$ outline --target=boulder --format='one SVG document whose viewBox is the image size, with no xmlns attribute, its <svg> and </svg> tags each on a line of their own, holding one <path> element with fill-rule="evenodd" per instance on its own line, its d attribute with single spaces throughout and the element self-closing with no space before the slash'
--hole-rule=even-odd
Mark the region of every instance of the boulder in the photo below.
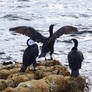
<svg viewBox="0 0 92 92">
<path fill-rule="evenodd" d="M 0 69 L 0 92 L 84 92 L 84 90 L 86 83 L 86 79 L 81 76 L 79 76 L 76 78 L 71 77 L 69 72 L 67 68 L 66 67 L 61 65 L 58 61 L 54 60 L 46 60 L 48 61 L 38 62 L 37 64 L 37 68 L 36 66 L 37 70 L 35 71 L 34 71 L 28 67 L 26 71 L 24 73 L 20 73 L 19 71 L 21 67 L 22 64 L 19 63 L 7 65 L 5 66 L 1 66 Z"/>
<path fill-rule="evenodd" d="M 49 86 L 46 82 L 45 80 L 41 79 L 39 80 L 32 80 L 27 82 L 21 83 L 19 84 L 18 88 L 25 87 L 30 89 L 30 92 L 51 92 L 49 90 Z M 26 90 L 26 92 L 27 92 L 27 91 Z"/>
<path fill-rule="evenodd" d="M 8 79 L 11 80 L 13 80 L 13 84 L 15 88 L 19 83 L 33 79 L 34 79 L 35 75 L 34 74 L 22 73 L 14 73 L 16 74 L 10 75 Z"/>
<path fill-rule="evenodd" d="M 6 69 L 2 69 L 4 70 L 0 70 L 0 79 L 7 79 L 10 74 L 10 71 Z"/>
<path fill-rule="evenodd" d="M 65 89 L 65 85 L 64 76 L 60 75 L 56 75 L 52 74 L 54 75 L 50 75 L 44 78 L 43 79 L 49 84 L 50 88 L 50 90 L 53 90 L 53 92 L 64 92 L 66 88 Z"/>
<path fill-rule="evenodd" d="M 84 92 L 85 85 L 86 83 L 86 79 L 82 77 L 79 76 L 75 78 L 74 77 L 66 76 L 65 78 L 64 76 L 65 84 L 66 84 L 65 87 L 66 87 L 66 91 L 64 92 Z"/>
<path fill-rule="evenodd" d="M 1 79 L 0 80 L 0 92 L 6 88 L 7 86 L 5 80 Z"/>
</svg>

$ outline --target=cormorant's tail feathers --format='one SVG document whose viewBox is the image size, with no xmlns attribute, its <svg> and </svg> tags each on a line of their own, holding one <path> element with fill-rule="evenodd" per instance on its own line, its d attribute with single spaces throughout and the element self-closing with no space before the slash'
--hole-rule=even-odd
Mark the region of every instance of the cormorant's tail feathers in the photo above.
<svg viewBox="0 0 92 92">
<path fill-rule="evenodd" d="M 72 78 L 73 77 L 77 77 L 79 74 L 79 70 L 72 70 L 71 73 Z"/>
</svg>

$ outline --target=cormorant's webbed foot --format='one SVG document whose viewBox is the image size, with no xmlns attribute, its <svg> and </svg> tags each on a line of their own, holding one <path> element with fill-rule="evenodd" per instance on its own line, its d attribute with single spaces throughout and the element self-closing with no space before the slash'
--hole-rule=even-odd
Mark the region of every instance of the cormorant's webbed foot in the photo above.
<svg viewBox="0 0 92 92">
<path fill-rule="evenodd" d="M 36 71 L 36 60 L 33 64 L 33 71 Z"/>
</svg>

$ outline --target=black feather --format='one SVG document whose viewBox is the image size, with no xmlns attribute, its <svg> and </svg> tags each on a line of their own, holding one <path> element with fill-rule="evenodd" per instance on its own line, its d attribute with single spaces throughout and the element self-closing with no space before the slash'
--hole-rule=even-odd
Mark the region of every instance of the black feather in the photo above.
<svg viewBox="0 0 92 92">
<path fill-rule="evenodd" d="M 64 34 L 69 34 L 73 32 L 77 32 L 78 31 L 76 27 L 70 26 L 64 26 L 59 29 L 54 33 L 53 34 L 53 30 L 54 24 L 53 24 L 49 26 L 49 30 L 50 36 L 47 38 L 42 35 L 37 31 L 39 30 L 35 30 L 35 29 L 31 27 L 23 26 L 12 28 L 8 29 L 11 31 L 14 31 L 18 33 L 23 34 L 30 37 L 30 39 L 31 39 L 38 42 L 42 42 L 43 44 L 40 56 L 41 57 L 47 56 L 46 55 L 49 51 L 50 53 L 51 58 L 52 60 L 52 55 L 54 51 L 54 45 L 56 38 L 57 38 Z"/>
<path fill-rule="evenodd" d="M 40 30 L 35 30 L 34 28 L 26 26 L 21 26 L 17 27 L 11 28 L 8 30 L 13 31 L 14 31 L 21 34 L 25 35 L 29 37 L 33 40 L 38 42 L 42 42 L 43 43 L 45 41 L 46 37 L 45 37 L 38 32 Z"/>
<path fill-rule="evenodd" d="M 37 44 L 33 44 L 33 45 L 27 47 L 24 52 L 23 57 L 23 65 L 20 71 L 21 72 L 25 72 L 25 71 L 28 65 L 29 67 L 32 63 L 34 67 L 36 64 L 36 59 L 38 55 L 39 51 L 38 50 L 38 45 Z M 29 39 L 28 38 L 28 40 L 29 40 Z"/>
<path fill-rule="evenodd" d="M 53 60 L 52 55 L 54 51 L 54 45 L 56 38 L 57 38 L 64 34 L 68 34 L 73 32 L 77 32 L 78 31 L 76 27 L 70 26 L 64 26 L 59 29 L 54 33 L 53 34 L 53 29 L 54 25 L 50 25 L 49 29 L 50 35 L 45 41 L 45 43 L 43 43 L 42 49 L 40 57 L 44 57 L 45 56 L 47 52 L 51 52 L 50 53 L 51 60 L 52 58 Z"/>
</svg>

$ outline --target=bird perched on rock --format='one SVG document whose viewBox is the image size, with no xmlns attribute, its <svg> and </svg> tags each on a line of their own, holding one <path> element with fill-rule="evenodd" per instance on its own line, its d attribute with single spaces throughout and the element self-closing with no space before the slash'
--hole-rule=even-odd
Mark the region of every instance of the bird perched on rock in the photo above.
<svg viewBox="0 0 92 92">
<path fill-rule="evenodd" d="M 25 72 L 26 68 L 32 64 L 33 64 L 34 70 L 35 70 L 36 63 L 36 59 L 38 55 L 39 51 L 38 50 L 38 46 L 33 40 L 29 39 L 28 38 L 27 43 L 28 46 L 25 50 L 23 56 L 23 64 L 21 68 L 20 72 Z"/>
<path fill-rule="evenodd" d="M 39 57 L 45 57 L 48 52 L 50 52 L 50 58 L 53 59 L 52 56 L 52 55 L 54 51 L 54 44 L 55 40 L 54 40 L 50 42 L 49 41 L 50 37 L 51 38 L 53 34 L 53 28 L 55 24 L 51 24 L 53 25 L 50 25 L 49 30 L 49 37 L 45 39 L 45 41 L 43 43 L 42 50 L 41 48 L 41 53 Z"/>
<path fill-rule="evenodd" d="M 79 70 L 81 67 L 82 62 L 84 58 L 82 52 L 78 50 L 78 43 L 77 39 L 70 39 L 74 42 L 74 46 L 71 50 L 68 55 L 68 60 L 69 66 L 71 70 L 71 76 L 73 77 L 77 77 L 79 74 Z"/>
<path fill-rule="evenodd" d="M 64 26 L 59 29 L 54 33 L 53 34 L 53 30 L 54 24 L 51 24 L 49 27 L 49 33 L 50 33 L 49 37 L 46 37 L 42 35 L 38 32 L 40 30 L 37 30 L 31 27 L 25 26 L 21 26 L 8 29 L 11 31 L 14 31 L 18 33 L 23 34 L 29 37 L 31 38 L 29 39 L 31 39 L 38 42 L 42 42 L 43 43 L 41 53 L 39 57 L 45 57 L 48 52 L 50 52 L 50 56 L 52 60 L 52 55 L 54 51 L 54 44 L 57 37 L 58 39 L 61 35 L 65 34 L 69 34 L 75 32 L 77 32 L 78 31 L 76 27 L 70 26 Z"/>
</svg>

